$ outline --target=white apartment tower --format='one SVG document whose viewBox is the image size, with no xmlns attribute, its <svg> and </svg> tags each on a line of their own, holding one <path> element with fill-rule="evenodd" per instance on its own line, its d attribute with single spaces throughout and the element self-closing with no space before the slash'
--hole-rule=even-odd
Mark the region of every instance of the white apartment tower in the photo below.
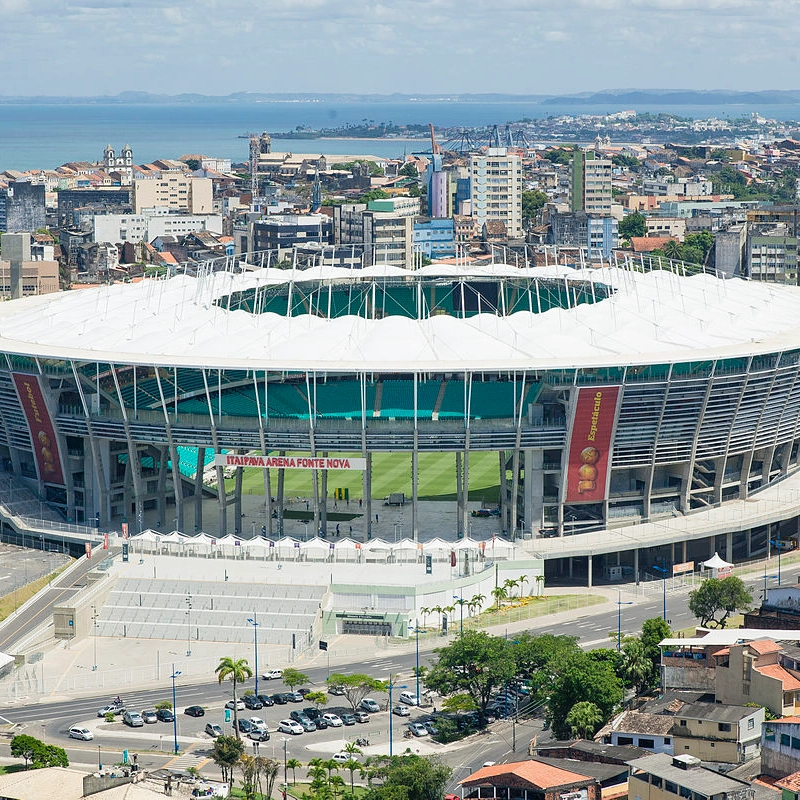
<svg viewBox="0 0 800 800">
<path fill-rule="evenodd" d="M 506 226 L 508 238 L 519 238 L 523 237 L 522 222 L 522 170 L 521 157 L 517 154 L 508 152 L 506 148 L 490 148 L 484 153 L 471 155 L 471 194 L 472 214 L 480 229 L 485 222 L 502 221 Z"/>
<path fill-rule="evenodd" d="M 596 158 L 594 151 L 585 151 L 576 150 L 572 158 L 572 167 L 570 177 L 570 206 L 572 212 L 585 212 L 589 214 L 609 215 L 611 211 L 612 199 L 612 163 L 609 159 Z"/>
</svg>

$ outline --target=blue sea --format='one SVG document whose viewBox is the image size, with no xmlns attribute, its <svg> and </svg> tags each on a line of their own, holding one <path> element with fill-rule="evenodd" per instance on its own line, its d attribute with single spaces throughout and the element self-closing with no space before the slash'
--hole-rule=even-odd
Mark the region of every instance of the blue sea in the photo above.
<svg viewBox="0 0 800 800">
<path fill-rule="evenodd" d="M 169 105 L 145 104 L 0 104 L 0 169 L 52 168 L 69 161 L 99 161 L 108 142 L 117 150 L 130 143 L 136 163 L 143 163 L 193 152 L 245 162 L 248 156 L 247 132 L 288 131 L 300 126 L 335 127 L 364 121 L 433 124 L 444 127 L 501 125 L 527 117 L 536 118 L 564 114 L 604 114 L 624 109 L 611 107 L 541 105 L 530 101 L 485 101 L 407 100 L 393 102 L 281 101 L 180 104 Z M 273 150 L 343 155 L 366 154 L 398 158 L 406 152 L 428 149 L 426 140 L 290 140 L 273 138 Z M 789 104 L 755 108 L 739 106 L 711 106 L 643 107 L 640 111 L 663 111 L 694 118 L 742 116 L 754 111 L 775 119 L 800 119 L 800 108 Z"/>
</svg>

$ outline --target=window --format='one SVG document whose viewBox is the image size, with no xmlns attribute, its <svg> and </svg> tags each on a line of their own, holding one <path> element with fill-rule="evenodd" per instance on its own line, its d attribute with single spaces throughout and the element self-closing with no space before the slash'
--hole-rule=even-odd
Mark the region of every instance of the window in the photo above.
<svg viewBox="0 0 800 800">
<path fill-rule="evenodd" d="M 686 727 L 687 725 L 687 721 L 685 720 L 680 720 L 680 723 L 679 723 L 681 727 Z"/>
<path fill-rule="evenodd" d="M 800 739 L 799 739 L 795 737 L 791 737 L 791 748 L 796 750 L 800 750 Z"/>
<path fill-rule="evenodd" d="M 651 777 L 651 785 L 656 788 L 662 788 L 662 777 L 653 775 Z"/>
<path fill-rule="evenodd" d="M 723 732 L 730 732 L 731 728 L 731 725 L 727 723 L 719 723 L 718 726 L 718 731 Z"/>
<path fill-rule="evenodd" d="M 677 785 L 671 782 L 672 781 L 665 780 L 665 785 L 664 787 L 666 792 L 674 794 L 678 794 L 678 790 Z"/>
<path fill-rule="evenodd" d="M 638 747 L 646 749 L 651 749 L 651 750 L 655 748 L 655 743 L 654 739 L 648 738 L 642 738 L 640 737 L 638 741 Z"/>
<path fill-rule="evenodd" d="M 633 737 L 625 736 L 619 736 L 616 743 L 620 746 L 629 745 L 633 745 Z"/>
<path fill-rule="evenodd" d="M 747 724 L 747 729 L 749 730 L 753 730 L 755 726 L 755 722 L 753 718 L 749 718 Z"/>
<path fill-rule="evenodd" d="M 665 745 L 669 745 L 671 742 L 671 738 L 669 737 L 664 737 L 664 741 L 663 739 Z"/>
</svg>

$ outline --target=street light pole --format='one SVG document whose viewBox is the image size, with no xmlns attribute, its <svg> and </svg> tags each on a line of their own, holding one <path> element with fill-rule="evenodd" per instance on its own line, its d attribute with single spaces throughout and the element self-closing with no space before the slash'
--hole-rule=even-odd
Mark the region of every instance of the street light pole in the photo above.
<svg viewBox="0 0 800 800">
<path fill-rule="evenodd" d="M 255 695 L 258 696 L 259 692 L 259 687 L 258 682 L 259 678 L 258 667 L 258 643 L 257 634 L 258 626 L 257 615 L 255 611 L 252 616 L 254 617 L 246 619 L 248 623 L 253 626 L 254 634 L 254 654 L 255 676 Z"/>
<path fill-rule="evenodd" d="M 173 724 L 174 746 L 174 754 L 178 754 L 179 750 L 177 736 L 177 714 L 176 691 L 176 678 L 181 675 L 181 671 L 176 671 L 173 663 L 171 677 L 172 683 L 173 705 Z"/>
<path fill-rule="evenodd" d="M 417 707 L 420 707 L 420 676 L 419 653 L 419 638 L 420 632 L 418 622 L 419 621 L 415 620 L 414 628 L 415 636 L 415 664 L 416 686 L 416 699 Z"/>
<path fill-rule="evenodd" d="M 186 656 L 192 656 L 191 643 L 191 619 L 192 601 L 192 597 L 190 593 L 186 598 L 187 608 L 187 647 Z"/>
<path fill-rule="evenodd" d="M 98 667 L 97 660 L 97 618 L 98 618 L 96 606 L 92 605 L 93 637 L 93 662 L 92 671 L 97 671 Z"/>
<path fill-rule="evenodd" d="M 619 652 L 621 649 L 621 606 L 633 604 L 633 601 L 621 601 L 621 591 L 618 590 L 618 599 L 617 603 L 618 607 L 618 619 L 617 642 L 617 651 Z"/>
<path fill-rule="evenodd" d="M 459 596 L 453 596 L 453 599 L 457 601 L 459 605 L 460 609 L 460 636 L 463 636 L 463 607 L 464 603 L 463 594 L 463 588 L 461 588 Z"/>
<path fill-rule="evenodd" d="M 288 786 L 287 760 L 287 745 L 288 739 L 284 737 L 282 740 L 283 741 L 284 769 L 284 789 Z"/>
</svg>

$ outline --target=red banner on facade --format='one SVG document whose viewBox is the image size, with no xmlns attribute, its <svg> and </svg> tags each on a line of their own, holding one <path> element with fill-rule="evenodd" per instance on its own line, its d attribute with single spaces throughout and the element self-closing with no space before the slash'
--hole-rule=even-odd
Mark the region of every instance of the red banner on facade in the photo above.
<svg viewBox="0 0 800 800">
<path fill-rule="evenodd" d="M 38 376 L 18 373 L 14 373 L 13 377 L 22 408 L 28 424 L 40 480 L 44 482 L 65 485 L 54 427 L 46 405 Z"/>
<path fill-rule="evenodd" d="M 569 449 L 565 503 L 601 502 L 606 498 L 611 445 L 618 404 L 620 386 L 579 388 L 573 418 Z"/>
<path fill-rule="evenodd" d="M 109 537 L 108 532 L 104 534 L 103 545 L 103 549 L 108 551 L 109 547 Z"/>
<path fill-rule="evenodd" d="M 92 555 L 92 547 L 91 543 L 87 542 L 85 544 L 85 554 L 87 559 L 91 559 Z"/>
</svg>

